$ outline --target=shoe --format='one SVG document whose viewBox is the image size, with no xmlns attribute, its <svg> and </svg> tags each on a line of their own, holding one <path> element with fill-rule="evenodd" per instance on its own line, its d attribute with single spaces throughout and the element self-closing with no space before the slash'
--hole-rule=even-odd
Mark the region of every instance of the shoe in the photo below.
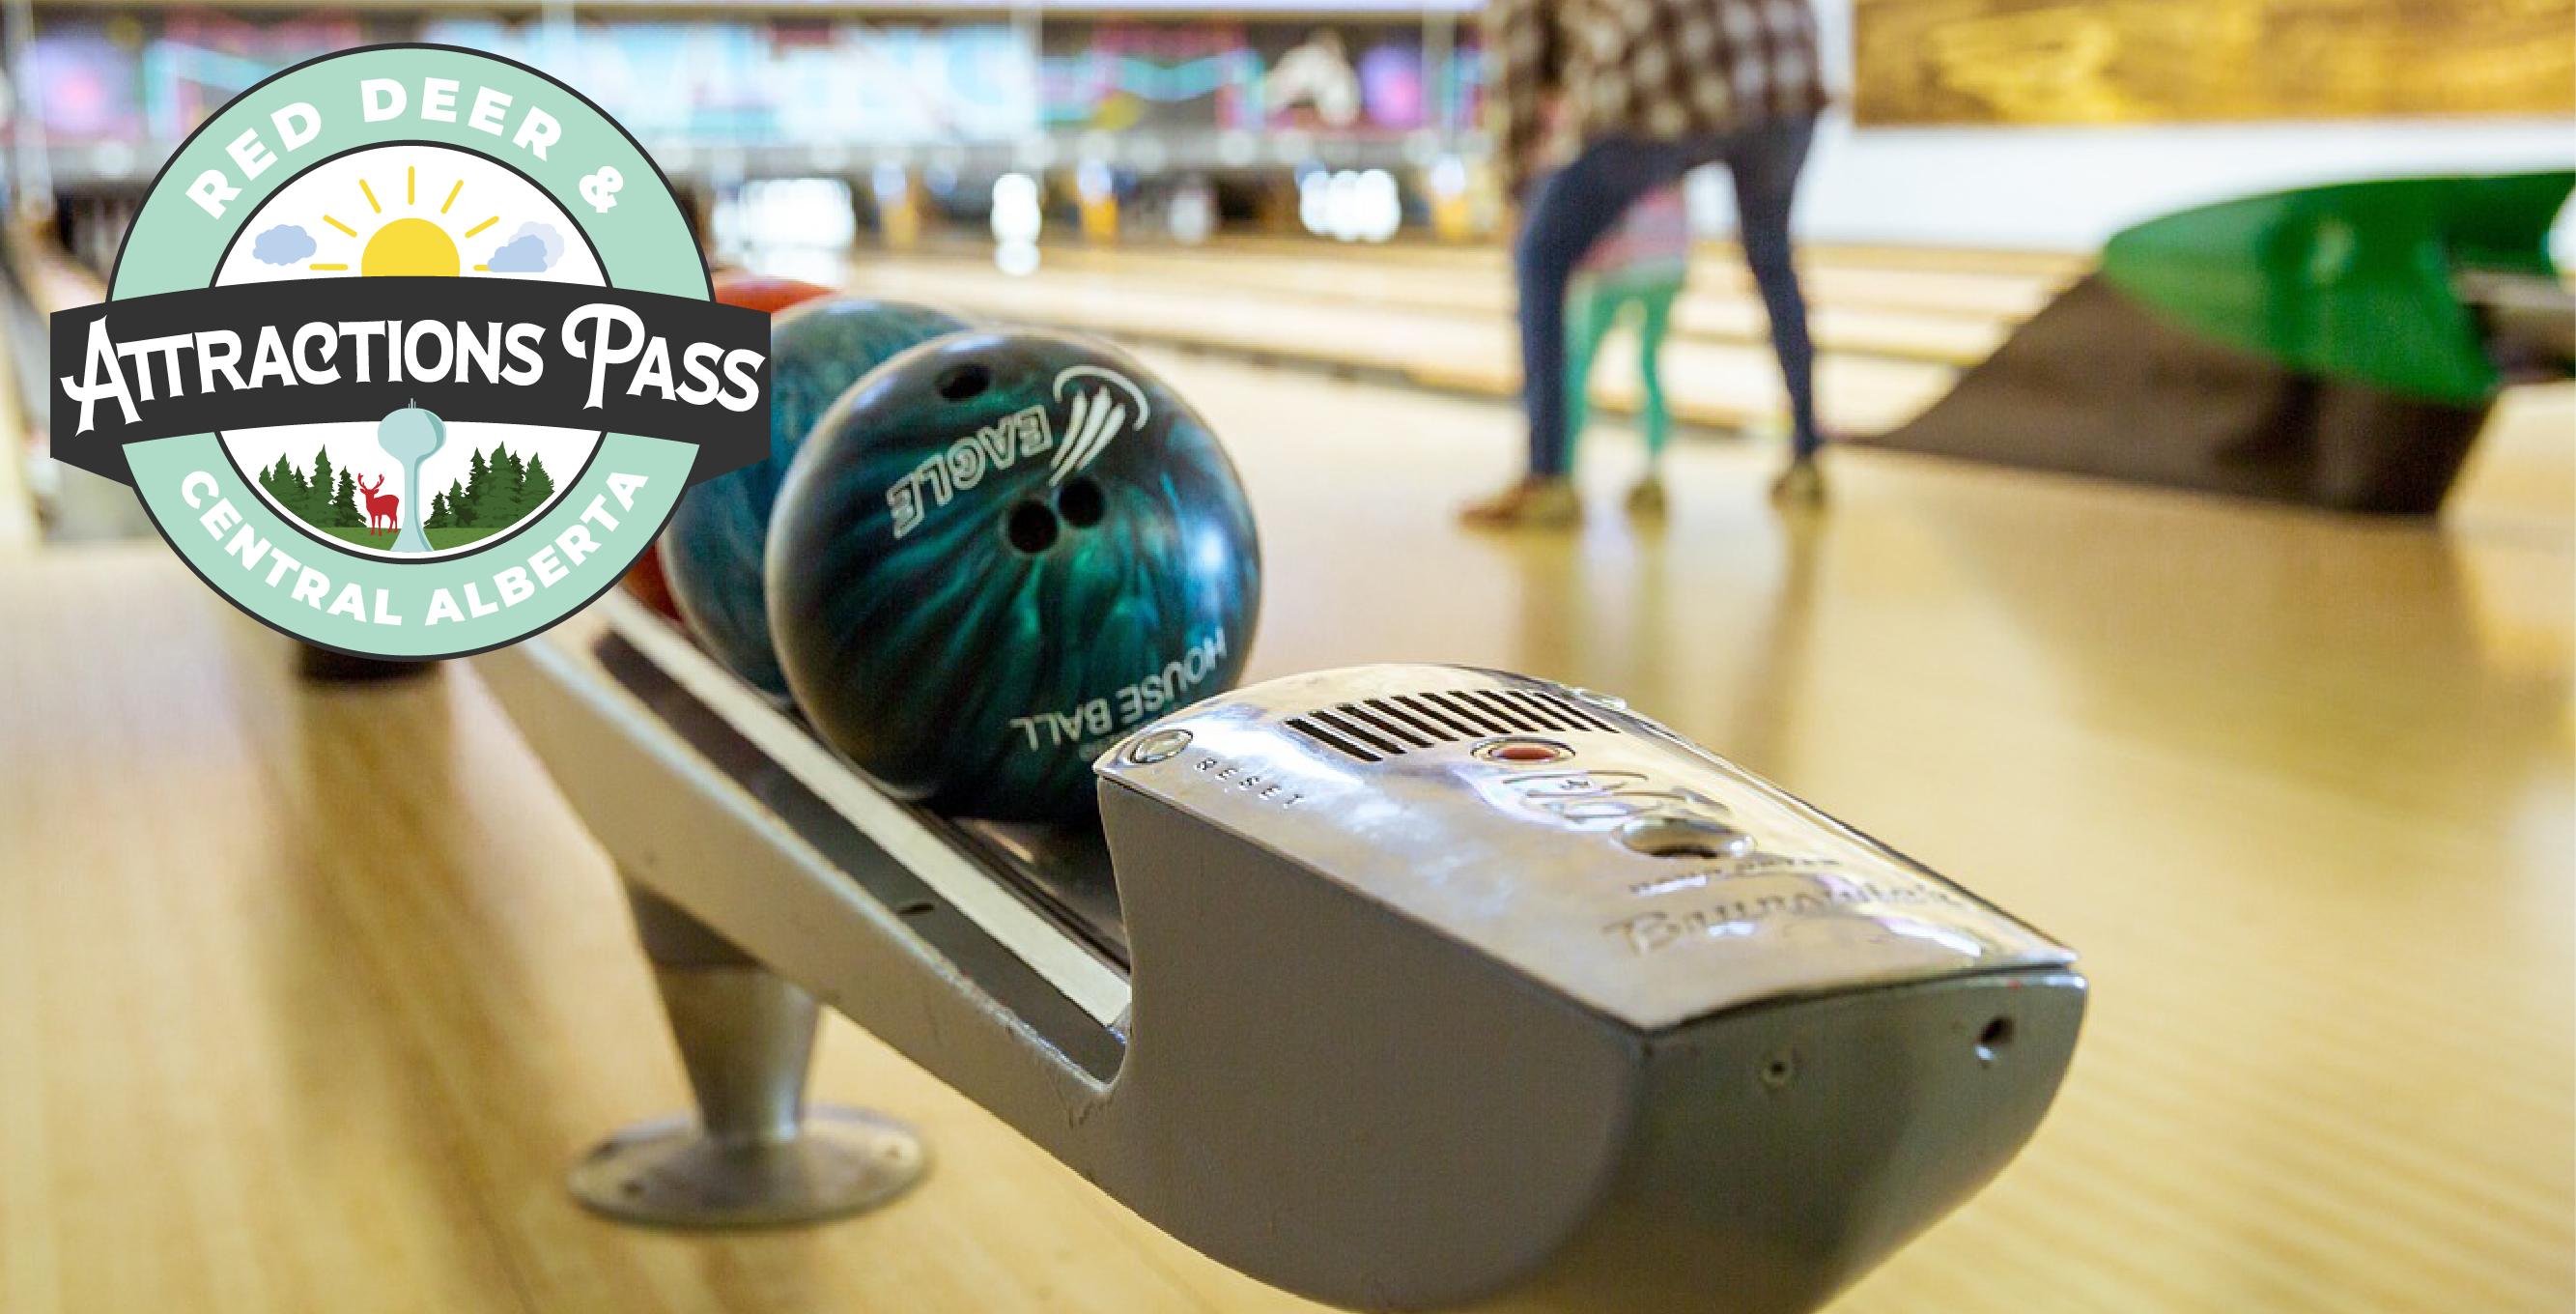
<svg viewBox="0 0 2576 1314">
<path fill-rule="evenodd" d="M 1626 507 L 1630 514 L 1642 517 L 1664 516 L 1668 506 L 1665 487 L 1659 476 L 1649 475 L 1639 481 L 1630 491 L 1626 499 Z"/>
<path fill-rule="evenodd" d="M 1820 506 L 1826 499 L 1826 489 L 1819 465 L 1812 457 L 1800 457 L 1792 460 L 1770 487 L 1771 498 L 1775 505 L 1807 507 Z"/>
<path fill-rule="evenodd" d="M 1580 524 L 1583 510 L 1575 487 L 1568 478 L 1531 476 L 1490 497 L 1470 504 L 1461 510 L 1460 519 L 1467 526 L 1482 528 L 1565 528 Z"/>
</svg>

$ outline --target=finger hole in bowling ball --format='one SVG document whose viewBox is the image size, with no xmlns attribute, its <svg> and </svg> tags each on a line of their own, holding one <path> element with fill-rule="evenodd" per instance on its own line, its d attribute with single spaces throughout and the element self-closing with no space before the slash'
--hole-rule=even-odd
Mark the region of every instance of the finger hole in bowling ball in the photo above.
<svg viewBox="0 0 2576 1314">
<path fill-rule="evenodd" d="M 1044 503 L 1033 499 L 1021 503 L 1013 509 L 1006 522 L 1006 537 L 1013 547 L 1024 554 L 1035 555 L 1051 547 L 1059 535 L 1058 514 Z"/>
<path fill-rule="evenodd" d="M 984 364 L 969 362 L 952 367 L 941 374 L 935 384 L 936 391 L 944 398 L 951 401 L 965 401 L 980 395 L 990 387 L 992 379 L 990 370 Z"/>
<path fill-rule="evenodd" d="M 1106 498 L 1098 484 L 1086 477 L 1073 480 L 1062 488 L 1056 496 L 1056 510 L 1067 523 L 1077 528 L 1089 528 L 1099 523 L 1106 515 Z"/>
</svg>

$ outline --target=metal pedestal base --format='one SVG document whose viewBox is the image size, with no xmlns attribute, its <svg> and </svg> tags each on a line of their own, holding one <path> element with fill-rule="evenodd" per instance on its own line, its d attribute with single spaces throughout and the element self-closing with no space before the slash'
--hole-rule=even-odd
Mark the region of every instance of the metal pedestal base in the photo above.
<svg viewBox="0 0 2576 1314">
<path fill-rule="evenodd" d="M 909 1127 L 882 1114 L 841 1108 L 806 1109 L 803 1094 L 820 1012 L 812 996 L 766 970 L 675 906 L 630 883 L 630 904 L 697 1102 L 698 1115 L 658 1119 L 620 1132 L 592 1151 L 570 1172 L 569 1188 L 582 1205 L 621 1221 L 685 1228 L 766 1227 L 818 1222 L 862 1211 L 901 1194 L 926 1172 L 927 1150 Z"/>
<path fill-rule="evenodd" d="M 808 1110 L 793 1138 L 777 1143 L 726 1143 L 706 1134 L 695 1118 L 680 1117 L 639 1124 L 600 1144 L 569 1173 L 569 1186 L 576 1199 L 594 1211 L 625 1222 L 691 1228 L 782 1226 L 821 1221 L 862 1211 L 901 1194 L 924 1174 L 928 1157 L 918 1137 L 900 1121 L 867 1111 L 827 1107 Z"/>
</svg>

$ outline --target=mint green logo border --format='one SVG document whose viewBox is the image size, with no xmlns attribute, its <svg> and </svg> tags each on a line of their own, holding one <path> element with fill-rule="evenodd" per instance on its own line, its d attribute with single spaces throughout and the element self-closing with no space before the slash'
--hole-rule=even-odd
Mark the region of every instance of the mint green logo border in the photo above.
<svg viewBox="0 0 2576 1314">
<path fill-rule="evenodd" d="M 123 243 L 111 281 L 110 300 L 209 286 L 236 233 L 271 195 L 311 167 L 358 148 L 399 142 L 441 145 L 496 159 L 525 175 L 583 229 L 611 286 L 705 299 L 711 290 L 708 271 L 667 180 L 630 134 L 585 97 L 537 70 L 485 52 L 436 45 L 399 45 L 338 52 L 286 69 L 244 92 L 190 135 L 164 166 Z M 668 521 L 696 457 L 695 444 L 643 435 L 608 433 L 583 473 L 534 524 L 522 524 L 505 544 L 466 556 L 405 563 L 324 548 L 286 523 L 236 471 L 217 435 L 210 433 L 132 444 L 125 450 L 139 498 L 166 541 L 208 585 L 254 618 L 298 640 L 354 655 L 399 659 L 457 658 L 513 643 L 558 623 L 613 587 Z M 320 111 L 320 134 L 286 154 L 270 115 L 300 101 Z M 405 112 L 377 123 L 364 121 L 358 84 L 391 78 L 406 89 Z M 211 168 L 240 190 L 217 220 L 186 194 L 187 185 Z M 543 109 L 561 128 L 543 160 L 511 140 L 529 108 Z M 433 76 L 458 82 L 453 123 L 422 118 L 422 80 Z M 624 179 L 615 207 L 601 214 L 584 201 L 579 185 L 607 166 Z M 511 97 L 498 135 L 469 126 L 476 95 L 484 86 Z M 227 147 L 247 130 L 277 159 L 249 181 Z M 266 548 L 251 562 L 245 531 Z M 442 593 L 458 615 L 436 608 Z"/>
</svg>

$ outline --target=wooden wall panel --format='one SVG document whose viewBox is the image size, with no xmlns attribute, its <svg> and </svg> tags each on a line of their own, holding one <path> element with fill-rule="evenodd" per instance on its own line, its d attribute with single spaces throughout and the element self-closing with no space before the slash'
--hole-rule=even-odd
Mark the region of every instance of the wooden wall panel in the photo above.
<svg viewBox="0 0 2576 1314">
<path fill-rule="evenodd" d="M 2576 114 L 2576 0 L 1855 0 L 1855 115 L 1863 124 L 2101 124 Z"/>
</svg>

